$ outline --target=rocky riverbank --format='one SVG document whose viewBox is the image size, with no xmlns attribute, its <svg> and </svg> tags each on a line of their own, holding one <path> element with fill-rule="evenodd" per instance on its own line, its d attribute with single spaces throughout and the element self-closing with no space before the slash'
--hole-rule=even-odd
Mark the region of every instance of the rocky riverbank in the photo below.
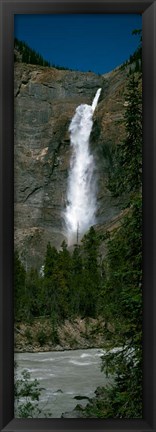
<svg viewBox="0 0 156 432">
<path fill-rule="evenodd" d="M 79 349 L 100 348 L 106 345 L 106 340 L 107 332 L 113 332 L 113 328 L 111 324 L 107 324 L 107 330 L 105 323 L 102 318 L 97 319 L 87 318 L 82 319 L 79 317 L 70 321 L 66 319 L 63 323 L 56 327 L 51 321 L 50 318 L 42 318 L 33 319 L 32 323 L 15 323 L 15 352 L 39 352 L 58 351 Z"/>
</svg>

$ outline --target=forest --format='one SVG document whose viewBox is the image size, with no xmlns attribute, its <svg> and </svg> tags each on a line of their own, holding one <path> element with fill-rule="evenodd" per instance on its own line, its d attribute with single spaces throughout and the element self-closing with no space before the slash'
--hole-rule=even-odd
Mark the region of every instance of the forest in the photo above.
<svg viewBox="0 0 156 432">
<path fill-rule="evenodd" d="M 129 70 L 127 78 L 127 87 L 125 96 L 127 103 L 124 120 L 126 132 L 126 138 L 121 144 L 111 149 L 111 162 L 108 166 L 108 187 L 111 192 L 112 196 L 123 196 L 123 209 L 127 210 L 119 227 L 110 232 L 106 231 L 103 235 L 98 233 L 94 227 L 90 228 L 81 241 L 70 250 L 64 240 L 59 251 L 48 242 L 43 267 L 39 273 L 34 267 L 26 271 L 20 259 L 19 253 L 15 250 L 14 261 L 14 275 L 15 313 L 16 325 L 21 321 L 31 322 L 37 317 L 44 316 L 50 319 L 52 331 L 51 336 L 54 343 L 58 344 L 58 325 L 67 318 L 72 321 L 75 317 L 92 318 L 102 317 L 105 323 L 105 332 L 108 350 L 107 355 L 102 358 L 102 368 L 103 372 L 114 376 L 114 382 L 109 388 L 101 389 L 101 394 L 96 403 L 88 403 L 85 412 L 86 417 L 113 418 L 137 418 L 142 417 L 142 96 L 141 92 L 142 84 L 141 71 L 134 67 Z M 107 252 L 104 257 L 99 253 L 101 243 L 105 243 Z M 110 348 L 115 346 L 123 347 L 121 351 L 114 353 L 110 353 Z M 107 323 L 111 323 L 114 329 L 113 333 L 109 331 Z M 43 331 L 40 337 L 42 345 L 46 336 Z"/>
<path fill-rule="evenodd" d="M 61 70 L 65 70 L 68 69 L 68 68 L 51 63 L 43 58 L 43 56 L 30 47 L 27 43 L 16 38 L 14 40 L 14 62 L 20 62 L 29 64 L 38 65 L 46 67 L 53 67 Z"/>
</svg>

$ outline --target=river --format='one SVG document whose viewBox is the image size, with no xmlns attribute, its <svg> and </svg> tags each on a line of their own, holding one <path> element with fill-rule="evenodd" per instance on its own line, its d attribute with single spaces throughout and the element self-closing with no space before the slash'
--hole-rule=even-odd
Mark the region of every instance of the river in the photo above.
<svg viewBox="0 0 156 432">
<path fill-rule="evenodd" d="M 50 417 L 55 418 L 60 418 L 62 413 L 72 411 L 78 403 L 84 406 L 89 402 L 85 399 L 77 400 L 73 398 L 76 396 L 82 396 L 93 397 L 95 391 L 98 386 L 104 386 L 109 383 L 108 379 L 100 369 L 101 365 L 101 357 L 104 352 L 102 349 L 89 349 L 85 350 L 73 350 L 60 352 L 24 353 L 16 353 L 15 356 L 17 377 L 21 378 L 21 373 L 25 368 L 31 373 L 31 380 L 37 379 L 41 387 L 45 388 L 41 393 L 39 406 L 46 415 L 47 411 L 51 413 Z"/>
</svg>

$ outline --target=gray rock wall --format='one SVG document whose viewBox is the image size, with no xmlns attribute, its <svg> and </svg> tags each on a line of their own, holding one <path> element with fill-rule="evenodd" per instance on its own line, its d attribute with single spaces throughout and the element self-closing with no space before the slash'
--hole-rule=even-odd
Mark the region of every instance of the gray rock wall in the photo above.
<svg viewBox="0 0 156 432">
<path fill-rule="evenodd" d="M 91 103 L 97 89 L 102 86 L 101 97 L 95 118 L 99 128 L 98 138 L 93 132 L 92 145 L 97 159 L 98 189 L 98 222 L 106 221 L 119 212 L 117 204 L 111 197 L 106 185 L 107 175 L 100 162 L 99 150 L 108 139 L 114 139 L 114 127 L 116 137 L 123 134 L 123 104 L 122 89 L 125 83 L 125 77 L 114 77 L 116 87 L 112 80 L 112 75 L 108 78 L 96 75 L 92 73 L 87 73 L 59 70 L 51 68 L 16 63 L 14 84 L 15 96 L 14 125 L 15 129 L 14 142 L 14 165 L 15 227 L 15 244 L 26 267 L 35 266 L 39 268 L 42 264 L 48 240 L 55 246 L 59 248 L 65 236 L 65 228 L 63 214 L 66 203 L 67 182 L 70 157 L 70 144 L 68 132 L 68 127 L 76 107 L 81 103 Z M 115 92 L 119 92 L 118 101 L 115 96 Z M 111 85 L 114 89 L 111 93 Z M 110 102 L 114 96 L 114 102 Z"/>
</svg>

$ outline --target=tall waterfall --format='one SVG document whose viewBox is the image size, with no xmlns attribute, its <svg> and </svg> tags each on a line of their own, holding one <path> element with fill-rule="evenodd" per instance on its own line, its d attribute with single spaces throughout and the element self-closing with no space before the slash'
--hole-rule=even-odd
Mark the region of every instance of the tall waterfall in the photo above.
<svg viewBox="0 0 156 432">
<path fill-rule="evenodd" d="M 68 181 L 67 198 L 67 204 L 65 212 L 65 219 L 67 231 L 68 245 L 75 243 L 78 241 L 89 227 L 95 223 L 96 203 L 96 183 L 94 173 L 95 167 L 93 155 L 90 152 L 89 143 L 89 139 L 93 124 L 93 114 L 97 105 L 101 90 L 99 87 L 93 100 L 92 105 L 82 104 L 76 108 L 76 111 L 69 126 L 70 140 L 72 151 Z"/>
</svg>

